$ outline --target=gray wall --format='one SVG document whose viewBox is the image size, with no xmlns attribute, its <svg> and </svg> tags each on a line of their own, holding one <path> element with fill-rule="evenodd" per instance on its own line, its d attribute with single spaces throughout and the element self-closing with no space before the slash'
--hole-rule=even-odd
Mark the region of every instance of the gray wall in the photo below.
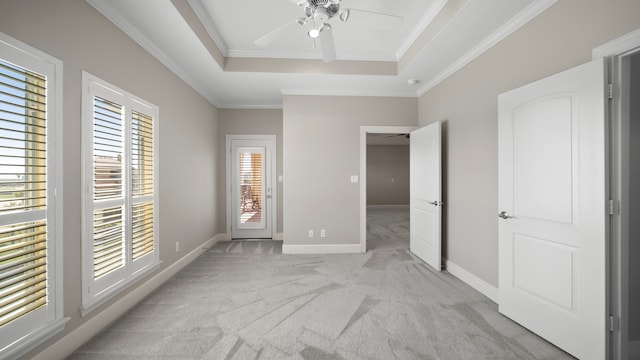
<svg viewBox="0 0 640 360">
<path fill-rule="evenodd" d="M 420 126 L 442 120 L 445 126 L 444 151 L 447 155 L 443 165 L 446 181 L 443 185 L 445 208 L 446 258 L 476 276 L 494 286 L 498 286 L 498 202 L 497 95 L 503 92 L 589 61 L 592 49 L 640 27 L 640 0 L 560 0 L 535 19 L 496 45 L 487 52 L 420 97 L 419 102 Z"/>
<path fill-rule="evenodd" d="M 105 309 L 106 304 L 84 317 L 80 317 L 81 297 L 81 126 L 81 71 L 85 70 L 158 106 L 159 110 L 159 154 L 160 168 L 159 185 L 160 247 L 161 270 L 166 268 L 216 234 L 225 230 L 215 205 L 218 201 L 216 187 L 218 180 L 216 142 L 211 139 L 217 139 L 218 113 L 217 109 L 151 56 L 83 0 L 53 0 L 45 1 L 23 0 L 1 0 L 0 5 L 0 31 L 51 55 L 63 61 L 64 85 L 63 102 L 64 221 L 64 314 L 72 318 L 64 331 L 31 353 L 34 354 L 81 325 Z M 175 252 L 175 241 L 181 241 L 180 252 Z M 121 297 L 115 297 L 109 305 Z"/>
<path fill-rule="evenodd" d="M 631 72 L 630 107 L 629 142 L 630 146 L 629 153 L 629 162 L 625 165 L 629 166 L 629 200 L 628 256 L 627 261 L 629 266 L 628 283 L 629 296 L 628 300 L 629 308 L 629 340 L 640 341 L 640 301 L 640 223 L 636 220 L 640 219 L 640 53 L 631 57 Z"/>
<path fill-rule="evenodd" d="M 284 96 L 283 116 L 284 206 L 284 245 L 311 244 L 359 244 L 359 183 L 350 183 L 350 176 L 359 174 L 360 125 L 377 126 L 383 125 L 416 126 L 418 117 L 417 98 L 356 97 L 310 96 Z M 310 240 L 307 235 L 307 229 L 315 229 L 316 236 Z M 318 236 L 320 228 L 326 229 L 328 235 L 323 239 Z"/>
<path fill-rule="evenodd" d="M 222 175 L 222 177 L 217 190 L 220 195 L 217 208 L 220 221 L 226 225 L 226 193 L 225 189 L 226 183 L 226 153 L 224 150 L 226 139 L 226 135 L 276 135 L 276 149 L 277 175 L 282 175 L 283 162 L 282 157 L 283 132 L 282 125 L 282 110 L 236 109 L 220 109 L 220 128 L 218 139 L 218 151 L 219 151 L 217 172 Z M 282 183 L 278 182 L 276 187 L 277 217 L 277 229 L 273 229 L 278 233 L 283 233 L 282 208 L 283 188 Z"/>
<path fill-rule="evenodd" d="M 368 145 L 366 157 L 367 161 L 367 205 L 409 205 L 409 174 L 410 176 L 409 146 L 399 145 L 401 146 Z"/>
</svg>

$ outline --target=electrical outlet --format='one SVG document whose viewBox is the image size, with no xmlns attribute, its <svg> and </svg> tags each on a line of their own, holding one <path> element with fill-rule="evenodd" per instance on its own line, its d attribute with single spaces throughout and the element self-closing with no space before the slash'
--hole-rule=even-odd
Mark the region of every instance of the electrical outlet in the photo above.
<svg viewBox="0 0 640 360">
<path fill-rule="evenodd" d="M 320 232 L 320 236 L 321 238 L 325 238 L 326 236 L 326 231 L 325 229 L 321 229 Z"/>
<path fill-rule="evenodd" d="M 175 245 L 175 251 L 178 252 L 179 252 L 180 248 L 180 242 L 176 242 Z"/>
<path fill-rule="evenodd" d="M 308 237 L 311 238 L 314 236 L 314 231 L 311 229 L 309 229 L 308 232 Z"/>
</svg>

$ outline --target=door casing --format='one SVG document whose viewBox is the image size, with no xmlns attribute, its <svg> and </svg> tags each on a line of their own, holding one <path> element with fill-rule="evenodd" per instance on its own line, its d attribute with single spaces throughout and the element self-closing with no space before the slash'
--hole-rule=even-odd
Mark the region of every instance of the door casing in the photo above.
<svg viewBox="0 0 640 360">
<path fill-rule="evenodd" d="M 628 240 L 625 229 L 629 220 L 624 203 L 627 199 L 625 197 L 624 180 L 628 175 L 628 170 L 622 165 L 623 147 L 627 145 L 623 139 L 624 125 L 628 118 L 629 100 L 628 89 L 623 88 L 628 85 L 628 56 L 640 52 L 640 29 L 622 36 L 598 47 L 593 50 L 593 59 L 610 58 L 610 64 L 609 75 L 613 93 L 609 104 L 608 119 L 607 150 L 609 151 L 607 169 L 609 173 L 607 190 L 614 209 L 609 225 L 607 242 L 610 246 L 609 253 L 607 298 L 609 311 L 613 325 L 613 331 L 608 332 L 608 356 L 614 360 L 623 360 L 640 356 L 640 341 L 632 342 L 628 341 L 629 323 L 628 317 L 629 305 L 628 300 L 629 266 L 627 257 Z"/>
<path fill-rule="evenodd" d="M 226 135 L 225 155 L 226 163 L 226 183 L 225 187 L 226 201 L 226 239 L 232 239 L 232 223 L 234 219 L 232 188 L 233 183 L 232 162 L 232 146 L 234 141 L 241 140 L 243 141 L 270 142 L 265 152 L 266 156 L 271 158 L 269 169 L 265 169 L 266 173 L 267 186 L 271 188 L 271 199 L 264 207 L 266 212 L 268 212 L 269 225 L 271 228 L 271 237 L 272 239 L 277 228 L 277 203 L 276 170 L 277 166 L 276 161 L 276 135 Z"/>
<path fill-rule="evenodd" d="M 367 202 L 367 181 L 366 183 L 367 163 L 367 133 L 390 134 L 399 134 L 410 133 L 418 128 L 414 126 L 360 126 L 360 133 L 360 198 L 360 252 L 365 253 L 367 250 L 366 236 Z"/>
</svg>

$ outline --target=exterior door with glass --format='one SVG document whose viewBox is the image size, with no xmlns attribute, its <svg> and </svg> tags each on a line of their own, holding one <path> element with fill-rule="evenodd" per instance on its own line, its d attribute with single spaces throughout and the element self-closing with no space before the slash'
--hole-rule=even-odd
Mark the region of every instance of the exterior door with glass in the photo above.
<svg viewBox="0 0 640 360">
<path fill-rule="evenodd" d="M 275 142 L 275 136 L 240 136 L 228 135 L 227 142 L 229 151 L 227 160 L 228 202 L 227 200 L 228 228 L 232 239 L 271 239 L 273 235 L 273 197 L 274 193 L 272 177 L 274 173 L 273 146 Z"/>
</svg>

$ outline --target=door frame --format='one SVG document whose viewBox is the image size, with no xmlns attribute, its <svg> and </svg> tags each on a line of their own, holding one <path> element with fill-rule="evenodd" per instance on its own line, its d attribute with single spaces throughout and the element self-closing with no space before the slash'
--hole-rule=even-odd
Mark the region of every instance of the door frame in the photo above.
<svg viewBox="0 0 640 360">
<path fill-rule="evenodd" d="M 367 133 L 388 134 L 409 133 L 419 128 L 418 126 L 360 126 L 360 198 L 360 252 L 365 253 L 367 250 L 366 234 L 367 214 L 367 184 L 366 180 L 367 166 Z"/>
<path fill-rule="evenodd" d="M 236 140 L 255 141 L 269 141 L 270 143 L 265 152 L 266 157 L 270 157 L 270 168 L 265 170 L 269 174 L 267 179 L 271 188 L 271 200 L 265 208 L 270 219 L 271 233 L 271 239 L 274 238 L 277 227 L 277 197 L 276 174 L 277 165 L 276 150 L 276 135 L 226 135 L 225 151 L 226 173 L 225 193 L 226 197 L 226 238 L 232 240 L 232 223 L 233 219 L 232 192 L 233 177 L 232 168 L 232 142 Z"/>
<path fill-rule="evenodd" d="M 628 288 L 624 285 L 628 279 L 628 262 L 623 256 L 628 245 L 625 241 L 623 217 L 620 212 L 620 206 L 623 195 L 622 182 L 629 170 L 622 167 L 622 125 L 626 114 L 621 90 L 625 57 L 640 51 L 640 29 L 631 32 L 593 49 L 592 54 L 592 59 L 609 58 L 609 81 L 612 85 L 613 95 L 607 109 L 606 148 L 608 152 L 606 169 L 608 182 L 606 191 L 613 204 L 613 209 L 607 231 L 607 241 L 609 248 L 607 273 L 607 305 L 613 330 L 608 332 L 607 351 L 611 359 L 621 360 L 640 354 L 640 346 L 630 347 L 631 344 L 623 338 L 628 335 L 628 320 L 626 316 L 628 312 Z"/>
</svg>

